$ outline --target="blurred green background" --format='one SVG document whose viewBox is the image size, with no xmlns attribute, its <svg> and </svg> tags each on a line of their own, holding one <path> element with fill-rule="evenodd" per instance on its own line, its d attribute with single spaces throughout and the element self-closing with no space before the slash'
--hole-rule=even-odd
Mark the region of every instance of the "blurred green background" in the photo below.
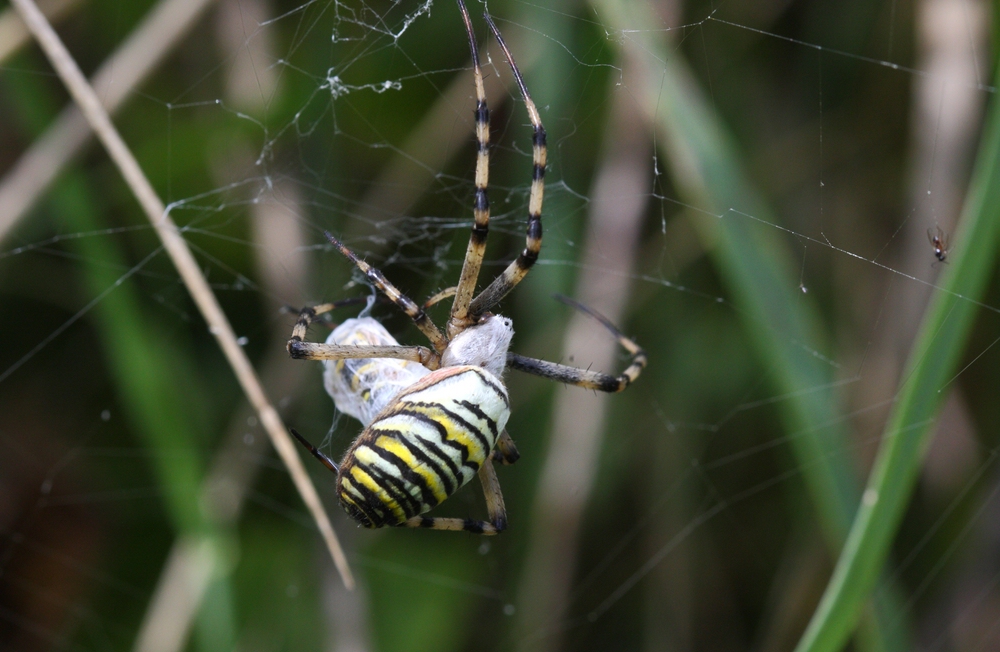
<svg viewBox="0 0 1000 652">
<path fill-rule="evenodd" d="M 90 141 L 77 153 L 67 94 L 39 49 L 19 40 L 11 7 L 0 18 L 0 612 L 0 647 L 13 650 L 786 650 L 794 648 L 824 593 L 882 439 L 912 443 L 911 457 L 889 468 L 878 495 L 898 494 L 883 551 L 871 544 L 862 592 L 875 591 L 848 643 L 856 649 L 996 649 L 1000 643 L 997 433 L 1000 370 L 993 200 L 965 201 L 967 187 L 994 188 L 986 160 L 998 154 L 983 125 L 995 92 L 991 5 L 977 0 L 690 2 L 495 2 L 488 6 L 512 49 L 549 133 L 542 259 L 498 309 L 515 321 L 514 351 L 583 367 L 623 368 L 628 359 L 607 337 L 594 339 L 551 294 L 565 293 L 605 311 L 649 352 L 649 367 L 628 391 L 607 398 L 510 372 L 511 432 L 523 457 L 499 471 L 511 527 L 499 537 L 406 530 L 359 531 L 335 503 L 333 476 L 305 456 L 359 584 L 346 592 L 308 513 L 151 227 L 102 148 Z M 353 2 L 73 0 L 42 3 L 85 74 L 106 70 L 102 97 L 123 94 L 114 121 L 171 211 L 285 421 L 338 459 L 360 427 L 334 411 L 316 363 L 289 360 L 284 348 L 299 306 L 371 292 L 321 234 L 335 233 L 414 298 L 423 299 L 457 281 L 472 219 L 474 98 L 467 41 L 454 0 Z M 532 151 L 527 116 L 500 51 L 471 0 L 491 105 L 491 233 L 480 288 L 523 247 Z M 470 485 L 434 514 L 484 517 L 480 488 Z M 401 342 L 424 344 L 420 333 L 390 305 L 372 311 Z M 940 228 L 953 244 L 946 263 L 937 262 L 927 234 Z M 149 56 L 151 72 L 135 83 L 124 70 Z M 821 635 L 835 649 L 847 635 Z M 447 303 L 430 313 L 443 325 Z M 114 59 L 130 38 L 137 49 Z"/>
</svg>

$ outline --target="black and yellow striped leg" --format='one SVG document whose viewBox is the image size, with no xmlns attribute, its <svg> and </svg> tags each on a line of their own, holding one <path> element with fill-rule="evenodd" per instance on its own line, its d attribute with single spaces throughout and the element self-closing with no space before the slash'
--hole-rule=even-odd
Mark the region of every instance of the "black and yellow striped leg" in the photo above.
<svg viewBox="0 0 1000 652">
<path fill-rule="evenodd" d="M 402 293 L 378 270 L 357 257 L 348 247 L 328 232 L 323 232 L 328 240 L 346 257 L 390 300 L 405 312 L 419 329 L 427 336 L 435 350 L 440 353 L 447 347 L 447 341 L 444 336 L 423 310 L 411 299 Z"/>
<path fill-rule="evenodd" d="M 635 342 L 623 334 L 606 317 L 584 305 L 561 295 L 555 295 L 556 299 L 594 318 L 612 333 L 623 347 L 632 354 L 631 364 L 618 376 L 596 372 L 536 359 L 509 352 L 507 356 L 507 364 L 509 368 L 565 383 L 605 392 L 614 393 L 622 391 L 638 378 L 647 363 L 647 357 L 643 349 Z"/>
<path fill-rule="evenodd" d="M 544 178 L 547 154 L 545 130 L 540 119 L 540 115 L 529 94 L 522 76 L 515 63 L 513 58 L 496 25 L 487 13 L 486 18 L 488 24 L 507 59 L 524 100 L 533 129 L 533 169 L 531 189 L 529 197 L 528 220 L 525 248 L 519 256 L 485 289 L 473 300 L 469 308 L 469 317 L 474 319 L 490 310 L 504 298 L 527 274 L 538 258 L 542 240 L 541 214 L 544 194 Z"/>
<path fill-rule="evenodd" d="M 431 517 L 418 516 L 409 519 L 400 525 L 404 527 L 451 531 L 464 531 L 491 536 L 501 532 L 493 524 L 486 521 L 446 517 Z"/>
<path fill-rule="evenodd" d="M 368 302 L 368 297 L 353 297 L 330 303 L 320 304 L 310 307 L 308 306 L 299 311 L 299 315 L 293 330 L 292 337 L 289 344 L 293 341 L 300 341 L 304 340 L 311 323 L 320 315 L 345 306 L 362 304 Z M 287 308 L 290 312 L 295 309 Z"/>
<path fill-rule="evenodd" d="M 489 224 L 488 180 L 489 164 L 489 113 L 476 42 L 469 15 L 463 0 L 457 0 L 467 32 L 473 65 L 477 104 L 475 111 L 477 151 L 475 178 L 474 221 L 446 332 L 452 337 L 469 325 L 468 312 L 484 256 Z"/>
<path fill-rule="evenodd" d="M 504 531 L 507 526 L 507 513 L 495 468 L 488 459 L 480 469 L 478 473 L 483 489 L 490 521 L 498 533 Z"/>
<path fill-rule="evenodd" d="M 368 301 L 369 297 L 354 297 L 334 302 L 305 307 L 301 310 L 293 330 L 292 336 L 285 347 L 292 357 L 303 357 L 296 355 L 295 350 L 304 341 L 309 328 L 319 315 L 329 312 L 344 306 L 362 304 Z"/>
<path fill-rule="evenodd" d="M 505 530 L 507 526 L 507 516 L 502 494 L 494 466 L 487 460 L 480 469 L 478 473 L 485 495 L 489 517 L 489 521 L 442 517 L 426 517 L 420 516 L 411 518 L 401 524 L 405 527 L 455 531 L 466 531 L 486 535 L 495 535 Z"/>
</svg>

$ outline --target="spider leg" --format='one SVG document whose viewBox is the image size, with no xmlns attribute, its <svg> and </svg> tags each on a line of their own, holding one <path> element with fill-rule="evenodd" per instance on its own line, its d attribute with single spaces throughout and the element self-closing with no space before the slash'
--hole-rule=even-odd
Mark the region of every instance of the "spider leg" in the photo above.
<svg viewBox="0 0 1000 652">
<path fill-rule="evenodd" d="M 353 305 L 366 302 L 369 297 L 352 297 L 335 302 L 322 304 L 310 307 L 308 306 L 299 311 L 299 316 L 293 330 L 292 338 L 289 342 L 288 347 L 290 347 L 293 341 L 303 341 L 310 325 L 315 320 L 317 316 L 344 306 Z M 291 312 L 295 309 L 288 308 Z"/>
<path fill-rule="evenodd" d="M 482 466 L 478 473 L 484 491 L 490 523 L 496 528 L 497 532 L 501 532 L 507 528 L 507 514 L 495 467 L 487 460 Z"/>
<path fill-rule="evenodd" d="M 447 340 L 437 327 L 420 307 L 411 299 L 402 293 L 378 270 L 357 257 L 352 251 L 330 233 L 326 231 L 324 234 L 330 242 L 362 272 L 390 300 L 405 312 L 419 329 L 427 336 L 435 350 L 439 353 L 447 347 Z"/>
<path fill-rule="evenodd" d="M 467 32 L 473 65 L 477 104 L 475 111 L 477 150 L 475 181 L 474 221 L 459 281 L 457 286 L 446 332 L 452 337 L 469 325 L 468 312 L 484 256 L 489 224 L 489 205 L 487 192 L 489 167 L 489 113 L 475 36 L 467 9 L 463 0 L 457 0 Z"/>
<path fill-rule="evenodd" d="M 457 285 L 440 291 L 429 298 L 422 306 L 425 310 L 445 299 L 454 296 L 458 290 Z"/>
<path fill-rule="evenodd" d="M 340 468 L 332 460 L 317 449 L 293 428 L 289 430 L 295 438 L 315 457 L 325 465 L 329 470 L 335 474 L 338 474 Z"/>
<path fill-rule="evenodd" d="M 491 453 L 491 460 L 500 462 L 504 465 L 509 465 L 513 464 L 520 458 L 520 454 L 508 433 L 505 429 L 500 435 L 496 443 L 496 446 Z"/>
<path fill-rule="evenodd" d="M 538 258 L 542 240 L 541 214 L 544 191 L 544 178 L 547 154 L 546 143 L 546 133 L 541 121 L 538 111 L 529 94 L 523 78 L 508 48 L 495 24 L 487 13 L 486 19 L 511 68 L 525 103 L 533 129 L 533 171 L 531 188 L 529 197 L 528 222 L 526 233 L 526 246 L 519 256 L 485 289 L 474 299 L 469 307 L 469 314 L 473 319 L 490 310 L 506 296 L 527 274 Z"/>
<path fill-rule="evenodd" d="M 287 348 L 292 358 L 310 360 L 334 360 L 372 358 L 387 358 L 414 361 L 432 370 L 440 368 L 440 356 L 435 352 L 425 347 L 419 346 L 375 346 L 345 345 L 297 341 L 293 339 L 289 341 Z"/>
<path fill-rule="evenodd" d="M 309 327 L 317 316 L 343 306 L 364 302 L 368 297 L 356 297 L 302 309 L 293 330 L 292 336 L 286 345 L 286 349 L 293 359 L 320 360 L 331 360 L 355 358 L 391 358 L 415 361 L 433 370 L 440 366 L 440 356 L 435 352 L 420 346 L 370 346 L 342 345 L 304 342 Z"/>
<path fill-rule="evenodd" d="M 444 517 L 434 517 L 416 516 L 405 521 L 399 526 L 403 527 L 453 531 L 466 531 L 477 534 L 490 535 L 496 535 L 500 531 L 491 523 L 481 520 Z"/>
<path fill-rule="evenodd" d="M 486 535 L 496 535 L 507 528 L 507 515 L 499 483 L 494 466 L 487 461 L 480 468 L 478 473 L 485 495 L 489 517 L 489 521 L 470 519 L 431 517 L 412 517 L 400 525 L 405 527 L 457 531 L 466 531 Z"/>
<path fill-rule="evenodd" d="M 611 332 L 622 346 L 632 354 L 631 364 L 618 376 L 591 371 L 528 357 L 511 352 L 507 353 L 507 364 L 509 368 L 565 383 L 605 392 L 614 393 L 622 391 L 638 378 L 647 362 L 647 357 L 643 349 L 623 334 L 603 315 L 577 302 L 556 294 L 556 299 L 596 319 Z"/>
</svg>

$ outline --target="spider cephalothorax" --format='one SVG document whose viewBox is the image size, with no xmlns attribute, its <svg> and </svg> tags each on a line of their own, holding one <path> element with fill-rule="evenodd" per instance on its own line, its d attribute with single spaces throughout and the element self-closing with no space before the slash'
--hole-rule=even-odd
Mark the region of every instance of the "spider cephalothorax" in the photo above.
<svg viewBox="0 0 1000 652">
<path fill-rule="evenodd" d="M 306 331 L 316 316 L 339 307 L 336 302 L 303 309 L 286 348 L 293 358 L 325 361 L 325 386 L 339 410 L 359 419 L 365 428 L 348 449 L 339 467 L 294 431 L 299 441 L 336 474 L 339 501 L 354 519 L 368 528 L 391 525 L 495 534 L 506 527 L 506 513 L 492 459 L 510 465 L 520 456 L 504 428 L 511 412 L 503 375 L 507 367 L 566 383 L 607 392 L 621 391 L 637 378 L 647 362 L 644 351 L 604 317 L 569 299 L 556 297 L 599 320 L 632 355 L 631 364 L 619 377 L 525 357 L 509 351 L 513 332 L 512 320 L 490 312 L 526 275 L 537 259 L 542 239 L 541 216 L 547 143 L 540 117 L 502 36 L 488 14 L 486 20 L 513 71 L 533 126 L 533 167 L 525 250 L 488 286 L 476 296 L 475 289 L 484 254 L 489 223 L 488 182 L 489 148 L 489 115 L 473 30 L 464 2 L 458 0 L 471 48 L 477 99 L 475 115 L 478 149 L 475 180 L 474 223 L 458 285 L 435 295 L 421 308 L 331 234 L 325 236 L 391 301 L 401 308 L 428 338 L 432 348 L 400 345 L 376 320 L 368 317 L 348 320 L 336 328 L 324 344 L 305 342 Z M 425 517 L 421 516 L 478 474 L 483 485 L 490 520 Z M 423 308 L 454 295 L 450 316 L 443 333 L 432 321 Z"/>
<path fill-rule="evenodd" d="M 442 356 L 441 362 L 442 366 L 473 365 L 481 367 L 489 371 L 498 378 L 502 377 L 507 361 L 507 353 L 514 333 L 512 320 L 498 315 L 487 314 L 480 319 L 478 323 L 462 331 L 450 341 Z"/>
</svg>

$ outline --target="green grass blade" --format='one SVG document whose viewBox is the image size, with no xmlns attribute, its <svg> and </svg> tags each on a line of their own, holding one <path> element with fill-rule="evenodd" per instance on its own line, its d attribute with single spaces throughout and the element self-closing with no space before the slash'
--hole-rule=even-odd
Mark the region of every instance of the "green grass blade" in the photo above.
<svg viewBox="0 0 1000 652">
<path fill-rule="evenodd" d="M 779 405 L 803 467 L 805 478 L 817 503 L 825 533 L 840 544 L 846 534 L 860 492 L 844 445 L 845 437 L 830 384 L 832 380 L 831 366 L 812 353 L 828 348 L 814 305 L 798 288 L 798 266 L 780 238 L 781 232 L 764 224 L 776 221 L 740 171 L 735 147 L 677 52 L 669 50 L 662 32 L 638 31 L 625 36 L 648 55 L 642 62 L 623 65 L 643 65 L 648 75 L 641 88 L 630 88 L 653 114 L 658 132 L 665 137 L 662 149 L 684 201 L 695 208 L 695 224 L 710 247 L 713 260 L 725 281 L 777 392 L 789 396 Z M 623 30 L 656 23 L 642 12 L 641 3 L 622 3 L 618 0 L 603 0 L 597 3 L 614 27 Z"/>
<path fill-rule="evenodd" d="M 173 349 L 158 332 L 158 325 L 144 314 L 141 300 L 129 276 L 123 274 L 129 267 L 122 252 L 113 244 L 110 236 L 95 234 L 107 225 L 100 224 L 98 203 L 87 181 L 76 172 L 64 176 L 51 192 L 50 201 L 57 223 L 71 232 L 96 233 L 91 236 L 68 240 L 84 261 L 82 282 L 91 297 L 100 297 L 89 315 L 104 346 L 106 358 L 124 408 L 134 430 L 154 451 L 152 462 L 163 484 L 167 513 L 177 530 L 195 533 L 206 527 L 198 502 L 199 489 L 203 471 L 203 461 L 199 452 L 204 435 L 190 407 L 182 379 L 193 367 L 179 362 L 191 358 L 186 352 Z M 26 132 L 39 134 L 55 114 L 56 101 L 43 85 L 18 79 L 13 86 L 11 96 L 19 113 L 18 117 Z"/>
<path fill-rule="evenodd" d="M 64 231 L 88 234 L 68 241 L 81 260 L 82 281 L 86 294 L 98 299 L 88 315 L 101 342 L 110 374 L 131 430 L 144 441 L 162 494 L 166 516 L 180 536 L 197 537 L 217 549 L 222 536 L 217 526 L 202 512 L 200 496 L 204 470 L 202 454 L 206 434 L 190 401 L 197 393 L 189 389 L 194 368 L 191 355 L 161 333 L 158 324 L 145 313 L 141 298 L 128 274 L 122 275 L 130 266 L 110 235 L 97 233 L 103 227 L 98 218 L 100 204 L 80 172 L 67 173 L 51 191 L 49 204 Z M 198 634 L 202 649 L 230 649 L 236 641 L 228 576 L 212 578 L 212 588 L 219 598 L 204 607 Z M 36 133 L 42 131 L 56 104 L 41 85 L 27 82 L 14 85 L 13 97 L 26 131 Z"/>
<path fill-rule="evenodd" d="M 698 228 L 741 316 L 761 362 L 768 368 L 774 393 L 786 397 L 777 404 L 830 550 L 837 551 L 844 542 L 860 496 L 860 481 L 847 447 L 846 423 L 839 409 L 833 383 L 833 367 L 820 356 L 829 349 L 816 306 L 798 287 L 798 267 L 772 213 L 742 172 L 736 147 L 687 67 L 679 50 L 669 47 L 663 32 L 645 29 L 658 23 L 644 3 L 629 3 L 618 0 L 597 0 L 595 4 L 612 27 L 622 31 L 634 58 L 623 65 L 642 67 L 644 82 L 629 89 L 647 109 L 663 139 L 663 155 L 670 163 L 673 179 L 684 201 L 694 207 Z M 890 631 L 873 623 L 862 631 L 861 642 L 866 649 L 908 649 L 908 632 L 898 598 L 890 594 L 877 605 L 883 622 L 898 623 Z"/>
<path fill-rule="evenodd" d="M 113 287 L 95 306 L 92 314 L 127 419 L 152 455 L 152 462 L 163 494 L 166 511 L 179 535 L 199 538 L 216 548 L 220 545 L 220 529 L 202 512 L 200 499 L 204 465 L 199 452 L 203 447 L 204 433 L 186 400 L 191 396 L 182 389 L 191 373 L 190 357 L 169 344 L 170 338 L 162 337 L 156 324 L 143 313 L 141 300 L 129 279 L 123 279 L 121 270 L 127 269 L 124 258 L 106 236 L 80 237 L 72 241 L 83 259 L 84 282 L 94 297 Z M 206 600 L 201 607 L 198 634 L 201 649 L 231 649 L 236 639 L 228 577 L 219 576 L 212 579 L 212 600 Z M 100 227 L 95 215 L 95 203 L 79 173 L 68 174 L 52 194 L 57 211 L 70 231 L 94 234 Z"/>
<path fill-rule="evenodd" d="M 166 510 L 176 530 L 194 533 L 203 531 L 206 526 L 198 505 L 199 488 L 203 472 L 198 439 L 201 430 L 193 420 L 181 390 L 179 369 L 174 359 L 178 352 L 159 336 L 159 328 L 142 314 L 140 301 L 132 281 L 126 278 L 122 284 L 122 271 L 129 267 L 104 236 L 77 238 L 73 243 L 83 259 L 104 264 L 83 264 L 85 286 L 92 297 L 104 295 L 94 308 L 91 317 L 100 336 L 111 373 L 116 382 L 116 391 L 129 423 L 152 453 L 152 465 L 156 470 L 162 488 Z M 61 223 L 74 232 L 94 232 L 101 228 L 93 215 L 81 180 L 74 175 L 68 175 L 53 195 Z"/>
<path fill-rule="evenodd" d="M 983 138 L 964 207 L 949 258 L 950 263 L 924 317 L 910 356 L 893 412 L 890 416 L 865 494 L 841 556 L 821 602 L 797 649 L 801 652 L 839 651 L 856 625 L 863 604 L 875 586 L 916 481 L 927 448 L 950 380 L 954 377 L 982 297 L 994 267 L 1000 217 L 1000 104 L 992 97 Z"/>
</svg>

